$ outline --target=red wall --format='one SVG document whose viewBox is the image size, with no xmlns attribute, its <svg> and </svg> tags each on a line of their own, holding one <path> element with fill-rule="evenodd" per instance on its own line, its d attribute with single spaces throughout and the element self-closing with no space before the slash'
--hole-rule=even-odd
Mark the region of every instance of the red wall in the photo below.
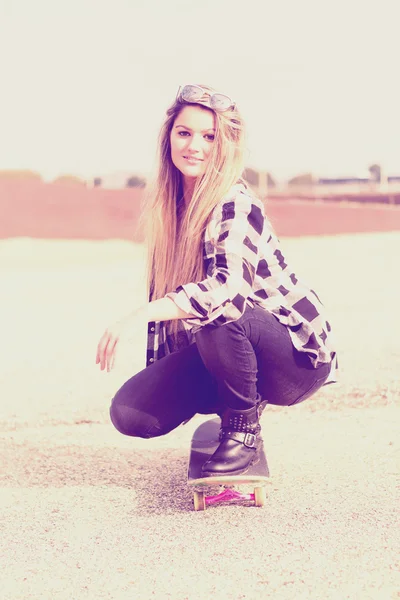
<svg viewBox="0 0 400 600">
<path fill-rule="evenodd" d="M 116 238 L 141 241 L 136 228 L 140 212 L 141 190 L 136 188 L 117 190 L 110 190 L 98 188 L 90 189 L 78 186 L 45 183 L 32 181 L 13 181 L 0 179 L 0 238 L 18 237 L 86 239 L 99 239 Z M 335 202 L 296 201 L 284 199 L 280 200 L 269 200 L 266 204 L 267 212 L 279 236 L 317 235 L 343 233 L 400 230 L 400 206 L 349 205 Z"/>
<path fill-rule="evenodd" d="M 105 239 L 110 238 L 132 239 L 140 212 L 141 191 L 135 187 L 119 190 L 110 190 L 98 188 L 87 188 L 82 186 L 55 184 L 47 184 L 40 182 L 0 181 L 0 238 L 27 236 L 37 238 Z"/>
</svg>

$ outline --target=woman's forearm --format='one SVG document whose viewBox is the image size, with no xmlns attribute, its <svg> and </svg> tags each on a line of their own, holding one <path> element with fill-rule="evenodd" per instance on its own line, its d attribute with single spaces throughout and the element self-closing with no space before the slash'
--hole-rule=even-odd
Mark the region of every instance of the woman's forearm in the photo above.
<svg viewBox="0 0 400 600">
<path fill-rule="evenodd" d="M 153 321 L 163 321 L 181 319 L 195 317 L 183 311 L 168 297 L 164 297 L 154 301 L 150 302 L 142 309 L 146 317 L 148 322 Z"/>
</svg>

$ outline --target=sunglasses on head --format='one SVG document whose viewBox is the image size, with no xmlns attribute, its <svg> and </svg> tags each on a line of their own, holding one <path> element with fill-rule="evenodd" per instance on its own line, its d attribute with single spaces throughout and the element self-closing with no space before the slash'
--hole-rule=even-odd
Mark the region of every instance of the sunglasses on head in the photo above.
<svg viewBox="0 0 400 600">
<path fill-rule="evenodd" d="M 187 85 L 183 86 L 180 86 L 178 91 L 177 98 L 189 103 L 195 103 L 200 101 L 204 94 L 208 94 L 208 92 L 199 86 L 195 85 Z M 235 104 L 229 96 L 219 93 L 212 93 L 209 97 L 209 104 L 211 109 L 221 112 L 223 112 L 235 107 Z"/>
</svg>

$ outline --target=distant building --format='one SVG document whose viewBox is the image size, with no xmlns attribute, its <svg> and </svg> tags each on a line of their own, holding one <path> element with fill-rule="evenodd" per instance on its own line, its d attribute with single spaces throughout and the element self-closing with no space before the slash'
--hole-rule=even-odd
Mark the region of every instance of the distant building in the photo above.
<svg viewBox="0 0 400 600">
<path fill-rule="evenodd" d="M 123 189 L 127 187 L 127 182 L 135 178 L 142 180 L 147 178 L 141 173 L 133 171 L 121 171 L 110 173 L 105 175 L 99 174 L 91 180 L 93 187 L 95 181 L 99 179 L 101 180 L 101 187 L 107 189 Z"/>
<path fill-rule="evenodd" d="M 368 183 L 371 181 L 370 178 L 352 177 L 341 177 L 339 178 L 321 178 L 317 179 L 317 184 L 324 185 L 338 185 L 353 184 Z"/>
</svg>

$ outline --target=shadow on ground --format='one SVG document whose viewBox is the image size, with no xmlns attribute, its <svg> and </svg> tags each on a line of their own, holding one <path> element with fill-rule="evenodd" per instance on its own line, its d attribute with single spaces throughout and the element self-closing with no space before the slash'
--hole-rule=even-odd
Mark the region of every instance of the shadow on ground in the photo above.
<svg viewBox="0 0 400 600">
<path fill-rule="evenodd" d="M 12 446 L 7 455 L 3 455 L 3 476 L 0 484 L 4 488 L 8 487 L 49 488 L 74 487 L 106 487 L 123 488 L 132 490 L 132 505 L 140 514 L 153 514 L 161 511 L 176 512 L 186 512 L 192 510 L 192 493 L 186 486 L 187 460 L 187 453 L 177 449 L 166 451 L 165 449 L 144 451 L 117 449 L 98 449 L 76 446 L 59 446 L 51 448 L 42 448 L 35 445 Z"/>
</svg>

